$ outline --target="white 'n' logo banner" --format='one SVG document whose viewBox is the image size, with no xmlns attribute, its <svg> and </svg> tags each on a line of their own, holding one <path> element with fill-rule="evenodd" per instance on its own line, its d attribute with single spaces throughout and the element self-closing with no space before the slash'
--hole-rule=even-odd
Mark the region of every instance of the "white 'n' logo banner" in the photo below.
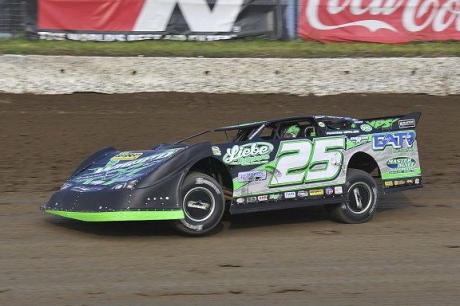
<svg viewBox="0 0 460 306">
<path fill-rule="evenodd" d="M 174 9 L 177 3 L 181 11 L 183 16 L 192 32 L 231 32 L 242 6 L 244 0 L 218 0 L 212 10 L 205 0 L 146 0 L 139 15 L 134 26 L 134 31 L 165 31 L 170 20 Z"/>
</svg>

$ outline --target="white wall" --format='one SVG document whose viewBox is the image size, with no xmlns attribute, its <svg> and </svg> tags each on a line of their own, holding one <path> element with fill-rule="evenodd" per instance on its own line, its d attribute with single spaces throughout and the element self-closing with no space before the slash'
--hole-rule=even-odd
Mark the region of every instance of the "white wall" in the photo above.
<svg viewBox="0 0 460 306">
<path fill-rule="evenodd" d="M 172 91 L 177 92 L 236 93 L 283 93 L 301 95 L 330 95 L 344 93 L 423 93 L 433 95 L 460 94 L 460 58 L 376 58 L 354 59 L 349 58 L 319 59 L 268 59 L 234 58 L 217 59 L 201 58 L 108 57 L 33 56 L 2 55 L 0 59 L 0 92 L 46 94 L 68 94 L 76 92 L 121 93 Z"/>
</svg>

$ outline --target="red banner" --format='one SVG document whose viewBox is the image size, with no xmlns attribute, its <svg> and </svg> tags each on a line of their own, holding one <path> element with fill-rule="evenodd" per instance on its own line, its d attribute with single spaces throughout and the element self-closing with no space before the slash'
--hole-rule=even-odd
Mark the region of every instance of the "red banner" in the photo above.
<svg viewBox="0 0 460 306">
<path fill-rule="evenodd" d="M 38 18 L 31 16 L 31 20 L 36 21 L 36 31 L 40 39 L 108 41 L 128 41 L 164 39 L 179 40 L 208 41 L 230 39 L 249 36 L 273 35 L 274 12 L 277 8 L 273 1 L 262 0 L 28 0 L 28 6 L 34 8 Z M 31 5 L 35 1 L 36 5 Z"/>
<path fill-rule="evenodd" d="M 144 4 L 144 0 L 82 0 L 40 0 L 38 8 L 38 27 L 44 29 L 75 30 L 110 31 L 131 31 Z"/>
<path fill-rule="evenodd" d="M 299 35 L 306 40 L 313 40 L 326 42 L 335 41 L 356 41 L 390 43 L 401 43 L 413 41 L 450 40 L 460 40 L 460 0 L 302 0 L 302 4 L 298 28 Z"/>
</svg>

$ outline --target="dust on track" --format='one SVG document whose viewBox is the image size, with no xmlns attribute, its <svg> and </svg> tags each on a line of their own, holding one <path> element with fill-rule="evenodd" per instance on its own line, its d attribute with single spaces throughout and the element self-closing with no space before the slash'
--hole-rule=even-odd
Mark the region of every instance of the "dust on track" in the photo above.
<svg viewBox="0 0 460 306">
<path fill-rule="evenodd" d="M 380 305 L 457 305 L 460 298 L 460 238 L 459 230 L 460 128 L 457 123 L 460 106 L 459 96 L 437 97 L 421 95 L 346 95 L 323 97 L 302 97 L 283 95 L 236 95 L 152 93 L 146 94 L 112 95 L 84 94 L 45 96 L 0 94 L 0 305 L 67 305 L 226 304 L 280 305 L 291 304 L 351 305 L 372 303 Z M 228 216 L 212 236 L 196 239 L 181 237 L 162 222 L 91 224 L 44 215 L 38 209 L 81 161 L 93 152 L 105 146 L 114 146 L 119 149 L 144 149 L 216 126 L 302 114 L 327 114 L 362 117 L 406 114 L 412 111 L 422 111 L 418 133 L 425 188 L 384 196 L 375 219 L 362 225 L 346 225 L 329 222 L 322 207 L 239 216 Z"/>
</svg>

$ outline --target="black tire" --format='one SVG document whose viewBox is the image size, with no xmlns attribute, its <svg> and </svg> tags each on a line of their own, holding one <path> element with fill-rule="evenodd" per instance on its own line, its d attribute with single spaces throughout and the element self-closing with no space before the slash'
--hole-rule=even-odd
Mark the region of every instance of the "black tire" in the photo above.
<svg viewBox="0 0 460 306">
<path fill-rule="evenodd" d="M 184 234 L 191 235 L 204 235 L 216 227 L 221 220 L 225 209 L 225 201 L 222 189 L 218 182 L 213 178 L 205 174 L 195 172 L 188 175 L 185 179 L 181 190 L 182 208 L 186 218 L 172 221 L 172 226 Z"/>
<path fill-rule="evenodd" d="M 356 169 L 348 169 L 347 176 L 346 187 L 349 197 L 349 202 L 335 205 L 326 205 L 326 208 L 330 214 L 331 218 L 332 219 L 341 223 L 354 224 L 366 222 L 372 218 L 378 205 L 378 190 L 375 182 L 371 175 L 364 171 Z"/>
</svg>

